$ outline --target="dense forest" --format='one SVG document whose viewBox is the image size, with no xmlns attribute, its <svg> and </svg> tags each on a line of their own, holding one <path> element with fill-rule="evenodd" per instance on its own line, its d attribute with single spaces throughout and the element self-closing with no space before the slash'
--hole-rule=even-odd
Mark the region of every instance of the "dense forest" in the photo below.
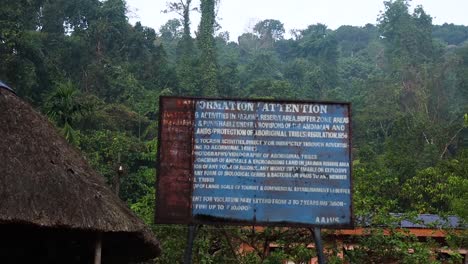
<svg viewBox="0 0 468 264">
<path fill-rule="evenodd" d="M 157 144 L 158 96 L 169 95 L 343 101 L 352 102 L 354 212 L 359 226 L 359 219 L 367 219 L 365 224 L 375 228 L 373 235 L 360 238 L 361 248 L 346 256 L 352 263 L 365 263 L 364 259 L 379 263 L 384 259 L 394 259 L 402 263 L 437 263 L 430 250 L 432 242 L 422 243 L 413 237 L 398 235 L 382 236 L 381 226 L 391 227 L 393 212 L 409 217 L 424 213 L 444 216 L 455 215 L 467 221 L 468 215 L 468 26 L 449 24 L 433 25 L 431 16 L 420 6 L 411 11 L 407 0 L 384 1 L 385 8 L 380 15 L 376 14 L 377 23 L 361 27 L 345 25 L 333 30 L 322 23 L 291 31 L 292 38 L 286 39 L 283 22 L 273 19 L 264 20 L 232 42 L 217 22 L 216 7 L 219 0 L 201 0 L 201 6 L 193 6 L 190 0 L 170 2 L 166 11 L 179 15 L 158 29 L 128 23 L 126 0 L 2 0 L 0 11 L 0 79 L 16 90 L 17 94 L 48 116 L 70 143 L 77 147 L 94 167 L 113 184 L 117 166 L 122 163 L 124 171 L 120 186 L 120 197 L 153 228 L 162 243 L 163 255 L 155 263 L 173 263 L 182 258 L 187 228 L 180 226 L 161 226 L 153 224 L 155 168 Z M 286 258 L 301 261 L 315 254 L 304 247 L 312 240 L 307 230 L 268 229 L 260 233 L 232 227 L 203 227 L 199 231 L 195 245 L 195 263 L 279 263 Z M 467 233 L 446 237 L 450 247 L 468 246 Z M 250 243 L 255 249 L 251 254 L 239 254 L 234 248 L 241 242 Z M 282 244 L 283 250 L 268 252 L 259 247 L 273 241 Z M 201 11 L 200 25 L 191 24 L 190 14 Z M 395 249 L 395 245 L 415 249 L 414 255 Z M 453 253 L 452 262 L 461 261 L 459 255 Z M 191 36 L 192 27 L 196 27 L 196 34 Z"/>
</svg>

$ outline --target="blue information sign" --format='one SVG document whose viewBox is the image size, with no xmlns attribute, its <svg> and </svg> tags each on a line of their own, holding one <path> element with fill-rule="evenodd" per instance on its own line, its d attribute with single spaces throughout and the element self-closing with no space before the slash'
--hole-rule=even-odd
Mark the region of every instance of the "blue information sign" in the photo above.
<svg viewBox="0 0 468 264">
<path fill-rule="evenodd" d="M 194 155 L 193 170 L 192 214 L 193 218 L 218 219 L 225 219 L 236 222 L 283 223 L 323 226 L 350 226 L 352 222 L 350 139 L 350 106 L 344 103 L 296 102 L 197 99 L 194 103 L 193 136 L 193 151 Z"/>
</svg>

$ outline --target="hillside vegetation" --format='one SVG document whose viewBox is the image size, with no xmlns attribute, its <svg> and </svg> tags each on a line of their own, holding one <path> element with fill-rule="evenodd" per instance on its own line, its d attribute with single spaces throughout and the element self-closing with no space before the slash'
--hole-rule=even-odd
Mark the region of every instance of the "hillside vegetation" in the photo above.
<svg viewBox="0 0 468 264">
<path fill-rule="evenodd" d="M 344 25 L 333 31 L 323 24 L 314 24 L 292 31 L 292 38 L 286 39 L 283 22 L 273 19 L 259 21 L 251 31 L 243 34 L 234 42 L 216 22 L 214 0 L 201 0 L 202 18 L 195 37 L 191 36 L 190 14 L 193 7 L 190 0 L 171 3 L 169 10 L 181 15 L 178 19 L 170 20 L 159 29 L 129 24 L 125 0 L 4 0 L 0 9 L 0 78 L 50 119 L 70 142 L 82 151 L 92 165 L 112 183 L 120 159 L 125 171 L 120 187 L 120 197 L 149 224 L 153 225 L 155 168 L 157 141 L 158 96 L 169 95 L 343 101 L 352 102 L 354 211 L 358 219 L 371 217 L 371 226 L 391 225 L 390 213 L 404 213 L 406 218 L 420 214 L 456 215 L 468 221 L 468 27 L 454 24 L 433 25 L 431 16 L 421 6 L 411 11 L 406 0 L 385 1 L 385 10 L 378 16 L 378 23 L 360 27 Z M 285 230 L 267 229 L 262 235 L 235 228 L 202 227 L 196 240 L 195 263 L 276 263 L 286 258 L 298 260 L 307 259 L 312 253 L 303 246 L 312 241 L 306 230 Z M 362 250 L 347 257 L 355 263 L 374 257 L 376 261 L 395 258 L 402 263 L 427 263 L 432 260 L 431 243 L 421 243 L 416 238 L 397 235 L 381 237 L 377 227 L 374 236 L 360 238 L 362 244 L 382 251 Z M 156 263 L 174 263 L 174 259 L 181 259 L 186 236 L 184 226 L 152 226 L 163 243 L 163 255 Z M 253 244 L 274 241 L 283 245 L 284 250 L 269 254 L 259 249 L 248 255 L 238 255 L 234 249 L 241 241 Z M 468 246 L 466 235 L 448 236 L 447 243 L 453 247 Z M 400 248 L 415 248 L 415 254 L 404 254 L 402 250 L 393 252 L 396 244 Z M 451 260 L 460 261 L 456 253 Z"/>
</svg>

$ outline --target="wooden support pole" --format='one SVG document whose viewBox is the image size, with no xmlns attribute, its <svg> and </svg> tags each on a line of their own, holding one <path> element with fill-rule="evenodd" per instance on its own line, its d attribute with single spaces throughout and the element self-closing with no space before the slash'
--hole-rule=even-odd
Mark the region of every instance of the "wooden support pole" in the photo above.
<svg viewBox="0 0 468 264">
<path fill-rule="evenodd" d="M 97 233 L 97 234 L 95 246 L 94 263 L 95 264 L 101 264 L 102 248 L 102 233 L 101 232 Z"/>
</svg>

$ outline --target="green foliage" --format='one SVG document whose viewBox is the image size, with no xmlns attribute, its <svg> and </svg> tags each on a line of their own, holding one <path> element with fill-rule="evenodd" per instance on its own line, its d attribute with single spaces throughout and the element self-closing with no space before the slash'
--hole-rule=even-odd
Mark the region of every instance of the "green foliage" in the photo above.
<svg viewBox="0 0 468 264">
<path fill-rule="evenodd" d="M 82 96 L 79 93 L 73 86 L 72 82 L 68 80 L 68 81 L 62 83 L 58 83 L 55 89 L 47 97 L 44 107 L 44 111 L 53 122 L 60 128 L 63 135 L 68 141 L 74 145 L 79 145 L 79 132 L 74 129 L 73 127 L 85 114 L 91 110 L 92 106 L 85 103 Z"/>
<path fill-rule="evenodd" d="M 434 254 L 431 250 L 431 243 L 424 243 L 419 241 L 416 237 L 394 229 L 390 230 L 388 234 L 384 234 L 383 229 L 370 229 L 368 236 L 359 236 L 359 248 L 356 248 L 347 252 L 346 258 L 353 263 L 390 263 L 394 262 L 403 263 L 438 263 L 432 259 L 434 259 Z"/>
<path fill-rule="evenodd" d="M 161 246 L 162 252 L 161 256 L 156 259 L 155 263 L 161 264 L 178 263 L 183 263 L 183 257 L 185 246 L 188 228 L 183 226 L 177 225 L 171 225 L 159 226 L 159 225 L 153 228 L 155 234 L 161 242 Z M 194 255 L 197 254 L 195 250 Z"/>
<path fill-rule="evenodd" d="M 464 26 L 445 23 L 442 25 L 434 25 L 433 32 L 433 37 L 439 39 L 443 40 L 445 42 L 449 45 L 459 45 L 468 40 L 468 29 Z"/>
<path fill-rule="evenodd" d="M 160 37 L 159 38 L 162 44 L 165 48 L 170 58 L 175 58 L 175 48 L 178 42 L 182 37 L 182 32 L 181 26 L 182 26 L 179 20 L 177 19 L 172 19 L 168 21 L 167 20 L 166 24 L 162 25 L 159 30 Z"/>
<path fill-rule="evenodd" d="M 200 9 L 202 13 L 199 30 L 198 45 L 201 51 L 200 58 L 200 66 L 203 70 L 203 73 L 201 77 L 201 93 L 202 95 L 214 97 L 219 95 L 217 78 L 218 74 L 218 70 L 215 41 L 214 40 L 215 12 L 215 8 L 216 0 L 201 0 Z"/>
<path fill-rule="evenodd" d="M 260 42 L 260 48 L 264 49 L 273 48 L 274 42 L 283 39 L 285 31 L 283 23 L 278 20 L 271 19 L 267 19 L 259 22 L 255 25 L 253 29 L 259 38 Z"/>
<path fill-rule="evenodd" d="M 424 63 L 431 59 L 432 43 L 432 18 L 424 12 L 420 6 L 415 9 L 413 14 L 409 14 L 409 4 L 407 0 L 384 1 L 385 7 L 385 12 L 379 18 L 379 28 L 385 44 L 387 48 L 386 56 L 394 67 L 399 67 L 408 64 Z"/>
<path fill-rule="evenodd" d="M 129 135 L 125 132 L 112 131 L 108 130 L 99 130 L 95 131 L 90 131 L 82 136 L 80 143 L 80 148 L 87 154 L 89 162 L 103 175 L 111 182 L 111 181 L 115 175 L 118 164 L 118 156 L 120 155 L 122 164 L 125 164 L 124 169 L 126 171 L 132 171 L 139 167 L 139 162 L 141 158 L 141 154 L 146 150 L 143 144 L 137 139 Z"/>
<path fill-rule="evenodd" d="M 335 37 L 339 44 L 340 55 L 344 57 L 353 57 L 360 52 L 365 51 L 371 41 L 376 38 L 377 29 L 373 24 L 368 24 L 363 27 L 343 26 L 339 27 L 335 32 Z"/>
<path fill-rule="evenodd" d="M 441 210 L 448 211 L 449 195 L 446 191 L 448 187 L 447 176 L 440 171 L 430 167 L 419 172 L 412 178 L 406 181 L 403 187 L 402 192 L 407 201 L 411 201 L 411 205 L 412 209 L 418 212 L 433 213 L 437 213 Z"/>
<path fill-rule="evenodd" d="M 139 199 L 136 201 L 130 204 L 130 207 L 143 221 L 149 225 L 154 223 L 154 215 L 155 193 L 155 189 L 153 188 L 149 188 L 147 193 Z"/>
<path fill-rule="evenodd" d="M 430 15 L 420 6 L 410 12 L 408 0 L 384 1 L 385 9 L 378 19 L 378 24 L 361 27 L 345 26 L 332 30 L 320 23 L 294 30 L 290 39 L 285 39 L 285 30 L 282 21 L 269 19 L 258 22 L 252 30 L 241 35 L 236 42 L 229 42 L 229 32 L 216 32 L 216 0 L 202 0 L 200 7 L 202 15 L 196 39 L 192 38 L 190 14 L 194 9 L 191 0 L 169 2 L 167 12 L 176 12 L 180 18 L 170 20 L 157 31 L 139 23 L 129 25 L 125 0 L 46 0 L 4 0 L 0 10 L 0 79 L 15 88 L 18 94 L 46 113 L 68 140 L 83 151 L 94 168 L 113 183 L 119 155 L 126 172 L 121 179 L 120 195 L 143 220 L 153 228 L 162 244 L 163 254 L 155 263 L 176 263 L 182 261 L 187 229 L 181 226 L 153 225 L 155 195 L 154 184 L 159 95 L 183 95 L 283 99 L 305 99 L 352 102 L 354 207 L 358 225 L 368 225 L 368 217 L 372 218 L 370 235 L 354 238 L 363 246 L 347 253 L 347 260 L 353 263 L 381 263 L 386 260 L 401 263 L 431 263 L 434 241 L 420 242 L 414 237 L 391 228 L 390 234 L 384 234 L 381 226 L 393 226 L 389 213 L 400 212 L 409 217 L 422 213 L 459 216 L 467 222 L 468 158 L 468 62 L 467 27 L 448 24 L 434 26 Z M 268 228 L 260 232 L 249 228 L 223 228 L 202 226 L 199 231 L 195 249 L 195 263 L 282 263 L 286 258 L 299 263 L 316 254 L 306 246 L 312 241 L 309 230 L 288 230 Z M 451 231 L 445 242 L 448 248 L 466 247 L 467 233 Z M 238 252 L 241 243 L 252 248 L 252 252 Z M 330 254 L 329 263 L 341 263 L 335 256 Z M 326 245 L 335 254 L 338 245 Z M 455 254 L 451 258 L 455 264 L 460 256 Z M 269 247 L 270 242 L 278 245 L 273 251 Z"/>
<path fill-rule="evenodd" d="M 284 81 L 265 79 L 258 79 L 253 81 L 247 88 L 248 93 L 252 97 L 261 98 L 265 98 L 288 99 L 293 96 L 293 90 L 290 83 Z"/>
<path fill-rule="evenodd" d="M 64 83 L 58 83 L 55 90 L 47 97 L 44 109 L 46 113 L 51 119 L 55 121 L 57 125 L 61 127 L 67 125 L 74 125 L 76 119 L 81 115 L 82 115 L 84 110 L 82 105 L 78 98 L 78 90 L 75 89 L 71 81 L 68 81 Z"/>
</svg>

